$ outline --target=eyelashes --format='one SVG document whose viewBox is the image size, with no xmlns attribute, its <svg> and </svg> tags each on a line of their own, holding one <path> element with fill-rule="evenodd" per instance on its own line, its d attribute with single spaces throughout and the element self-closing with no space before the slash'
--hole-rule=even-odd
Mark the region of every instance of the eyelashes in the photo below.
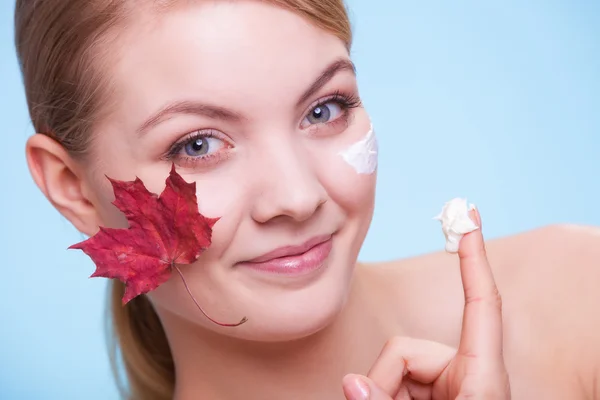
<svg viewBox="0 0 600 400">
<path fill-rule="evenodd" d="M 334 134 L 340 132 L 340 124 L 347 126 L 351 109 L 363 106 L 357 95 L 344 93 L 338 91 L 332 95 L 320 100 L 309 108 L 309 112 L 304 118 L 301 124 L 301 128 L 304 121 L 308 120 L 310 123 L 311 113 L 313 118 L 317 118 L 323 115 L 331 116 L 331 109 L 328 107 L 324 107 L 330 104 L 335 104 L 339 109 L 339 116 L 328 121 L 324 122 L 318 122 L 309 127 L 309 129 L 314 129 L 319 135 L 324 128 L 327 132 L 324 134 Z"/>
<path fill-rule="evenodd" d="M 226 150 L 222 149 L 229 149 L 233 147 L 228 139 L 224 138 L 223 135 L 213 130 L 199 130 L 188 135 L 181 140 L 175 143 L 162 158 L 168 161 L 175 161 L 179 158 L 186 160 L 200 159 L 207 160 L 218 158 L 219 154 Z M 217 152 L 211 152 L 212 148 L 216 147 Z M 196 156 L 189 153 L 199 152 Z M 192 144 L 192 148 L 187 146 Z M 188 154 L 180 154 L 183 152 Z"/>
<path fill-rule="evenodd" d="M 334 101 L 342 105 L 344 109 L 348 110 L 354 108 L 361 107 L 362 103 L 359 97 L 355 94 L 350 94 L 344 93 L 340 91 L 336 91 L 334 94 L 324 99 L 320 100 L 314 105 L 311 106 L 309 110 L 311 111 L 315 108 L 323 105 L 329 102 Z"/>
<path fill-rule="evenodd" d="M 194 131 L 173 144 L 161 158 L 166 161 L 175 163 L 181 166 L 189 168 L 205 168 L 210 167 L 222 161 L 230 156 L 234 147 L 229 138 L 215 129 L 207 129 Z M 351 110 L 363 106 L 360 98 L 355 94 L 336 91 L 335 93 L 319 100 L 310 106 L 300 122 L 300 128 L 310 130 L 310 134 L 327 135 L 340 133 L 348 124 Z M 325 117 L 326 121 L 321 122 L 319 118 Z"/>
</svg>

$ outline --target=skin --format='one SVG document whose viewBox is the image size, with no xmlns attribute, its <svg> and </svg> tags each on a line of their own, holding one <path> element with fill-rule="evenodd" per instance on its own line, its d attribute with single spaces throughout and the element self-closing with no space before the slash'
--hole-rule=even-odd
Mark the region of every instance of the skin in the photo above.
<svg viewBox="0 0 600 400">
<path fill-rule="evenodd" d="M 334 102 L 326 106 L 332 115 L 325 123 L 307 119 L 318 102 L 340 92 L 359 97 L 355 74 L 340 61 L 350 59 L 342 41 L 287 11 L 256 2 L 205 2 L 157 15 L 142 12 L 124 30 L 111 54 L 115 59 L 110 73 L 115 86 L 110 111 L 97 125 L 90 159 L 75 161 L 57 143 L 42 135 L 35 135 L 27 142 L 27 159 L 34 180 L 51 203 L 82 233 L 92 236 L 100 226 L 127 227 L 125 219 L 112 204 L 112 190 L 104 175 L 127 181 L 139 176 L 151 192 L 161 192 L 172 160 L 185 180 L 197 182 L 200 213 L 221 218 L 213 233 L 213 243 L 195 265 L 181 267 L 192 292 L 214 319 L 234 323 L 245 315 L 249 321 L 238 328 L 223 328 L 211 323 L 198 312 L 177 276 L 150 294 L 171 343 L 177 371 L 176 400 L 205 397 L 221 399 L 354 399 L 357 379 L 366 377 L 373 399 L 403 398 L 410 390 L 415 398 L 452 398 L 458 397 L 531 399 L 600 398 L 598 379 L 600 346 L 593 333 L 600 329 L 596 306 L 600 299 L 594 283 L 599 281 L 600 235 L 594 228 L 552 227 L 485 243 L 480 229 L 464 237 L 459 256 L 440 253 L 382 264 L 356 265 L 356 259 L 372 218 L 376 175 L 359 175 L 337 154 L 368 132 L 370 120 L 364 107 L 349 108 L 347 114 Z M 333 234 L 333 249 L 322 272 L 312 279 L 294 279 L 258 274 L 237 264 L 285 245 L 295 245 L 321 234 Z M 220 138 L 209 142 L 213 158 L 184 159 L 185 149 L 173 160 L 162 158 L 171 146 L 196 130 L 214 129 Z M 140 126 L 152 115 L 177 100 L 220 106 L 239 116 L 235 120 L 197 113 L 172 114 L 140 133 Z M 340 66 L 324 85 L 303 100 L 303 95 L 329 66 Z"/>
</svg>

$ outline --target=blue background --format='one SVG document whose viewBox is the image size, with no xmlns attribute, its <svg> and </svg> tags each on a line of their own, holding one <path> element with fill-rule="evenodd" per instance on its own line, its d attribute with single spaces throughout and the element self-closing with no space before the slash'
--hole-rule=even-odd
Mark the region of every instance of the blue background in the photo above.
<svg viewBox="0 0 600 400">
<path fill-rule="evenodd" d="M 560 222 L 600 225 L 599 155 L 600 141 L 600 1 L 417 1 L 353 1 L 349 2 L 355 33 L 354 59 L 357 65 L 362 96 L 376 127 L 380 142 L 380 166 L 375 219 L 360 257 L 366 261 L 405 257 L 443 249 L 443 238 L 438 223 L 431 220 L 446 200 L 456 196 L 467 197 L 481 208 L 488 240 Z M 7 144 L 1 158 L 0 179 L 1 272 L 0 289 L 0 399 L 115 399 L 116 395 L 105 352 L 102 324 L 106 280 L 87 278 L 95 268 L 82 252 L 65 250 L 83 237 L 49 205 L 30 177 L 24 158 L 24 144 L 31 131 L 13 45 L 13 0 L 0 3 L 0 114 L 2 141 Z"/>
</svg>

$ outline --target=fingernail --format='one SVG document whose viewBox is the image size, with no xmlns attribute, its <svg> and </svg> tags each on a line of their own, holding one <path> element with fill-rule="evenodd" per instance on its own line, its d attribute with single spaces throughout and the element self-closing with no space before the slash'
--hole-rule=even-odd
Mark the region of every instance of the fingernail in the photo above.
<svg viewBox="0 0 600 400">
<path fill-rule="evenodd" d="M 474 211 L 475 213 L 477 224 L 480 228 L 480 229 L 482 228 L 482 224 L 481 217 L 480 213 L 478 209 L 475 209 Z"/>
<path fill-rule="evenodd" d="M 479 228 L 481 228 L 481 220 L 479 211 L 475 205 L 474 204 L 470 204 L 469 208 L 469 212 L 472 217 L 472 218 Z"/>
<path fill-rule="evenodd" d="M 370 389 L 367 383 L 359 378 L 355 378 L 354 384 L 351 388 L 351 392 L 352 400 L 368 400 L 370 397 Z"/>
</svg>

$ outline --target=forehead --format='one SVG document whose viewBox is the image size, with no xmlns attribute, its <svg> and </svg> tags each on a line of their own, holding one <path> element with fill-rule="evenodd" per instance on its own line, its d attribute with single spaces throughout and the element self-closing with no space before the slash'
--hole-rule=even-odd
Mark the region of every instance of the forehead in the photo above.
<svg viewBox="0 0 600 400">
<path fill-rule="evenodd" d="M 196 3 L 131 23 L 121 41 L 120 54 L 114 66 L 114 82 L 118 88 L 120 109 L 126 109 L 130 116 L 141 118 L 170 102 L 187 98 L 207 100 L 232 107 L 265 106 L 269 103 L 281 104 L 284 96 L 293 96 L 304 91 L 324 68 L 334 60 L 347 55 L 345 44 L 336 36 L 317 27 L 298 15 L 282 8 L 256 1 L 217 1 Z"/>
</svg>

